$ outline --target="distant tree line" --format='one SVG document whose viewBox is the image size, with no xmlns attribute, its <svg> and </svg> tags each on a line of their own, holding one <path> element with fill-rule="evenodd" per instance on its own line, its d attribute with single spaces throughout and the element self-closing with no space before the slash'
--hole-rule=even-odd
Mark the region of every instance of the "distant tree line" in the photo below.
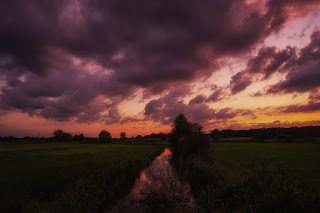
<svg viewBox="0 0 320 213">
<path fill-rule="evenodd" d="M 80 134 L 72 136 L 72 134 L 65 132 L 62 130 L 57 130 L 53 132 L 53 136 L 51 137 L 46 138 L 42 137 L 33 137 L 27 136 L 22 138 L 18 138 L 13 136 L 5 137 L 1 137 L 0 135 L 0 141 L 7 142 L 56 142 L 56 141 L 60 142 L 83 141 L 87 142 L 102 143 L 108 143 L 115 142 L 119 140 L 123 142 L 127 140 L 128 139 L 125 132 L 121 132 L 120 135 L 119 139 L 115 138 L 112 138 L 112 135 L 106 130 L 101 130 L 97 138 L 89 137 L 85 137 L 84 134 Z M 132 136 L 130 139 L 134 139 L 137 141 L 139 141 L 150 138 L 154 138 L 158 139 L 165 140 L 168 138 L 170 134 L 161 132 L 157 134 L 153 133 L 149 135 L 147 135 L 143 137 L 142 135 L 138 135 L 135 137 Z"/>
<path fill-rule="evenodd" d="M 144 138 L 158 138 L 162 140 L 166 140 L 170 137 L 170 133 L 163 133 L 161 132 L 157 134 L 156 133 L 152 133 L 149 135 L 144 136 Z"/>
<path fill-rule="evenodd" d="M 220 131 L 216 129 L 212 131 L 211 130 L 210 136 L 214 138 L 219 138 L 240 137 L 252 137 L 258 139 L 285 139 L 296 138 L 296 139 L 308 137 L 320 137 L 320 126 L 306 126 L 308 127 L 303 127 L 297 128 L 299 127 L 283 128 L 262 128 L 258 129 L 242 130 L 230 130 L 232 129 L 224 130 Z"/>
<path fill-rule="evenodd" d="M 308 126 L 306 127 L 276 128 L 265 128 L 245 130 L 231 130 L 233 129 L 221 130 L 215 129 L 209 133 L 209 137 L 216 139 L 221 138 L 244 137 L 250 137 L 258 139 L 300 139 L 308 137 L 320 137 L 320 126 Z M 61 130 L 57 130 L 53 132 L 53 136 L 48 138 L 40 137 L 33 137 L 27 136 L 22 138 L 18 138 L 13 136 L 3 137 L 0 136 L 0 141 L 6 142 L 7 141 L 39 141 L 43 142 L 64 141 L 81 141 L 94 142 L 109 143 L 118 139 L 112 137 L 109 131 L 103 130 L 101 131 L 98 138 L 86 137 L 82 134 L 72 136 L 70 133 L 65 132 Z M 181 124 L 177 123 L 177 126 L 182 126 L 183 131 L 190 131 L 188 132 L 179 132 L 178 128 L 177 130 L 170 133 L 152 133 L 149 135 L 144 136 L 138 135 L 135 137 L 131 137 L 131 139 L 135 139 L 139 141 L 146 139 L 153 139 L 168 140 L 175 136 L 175 134 L 184 134 L 188 135 L 192 132 L 197 132 L 203 134 L 202 130 L 199 125 L 195 123 L 185 124 L 190 121 L 185 120 L 180 115 Z M 123 141 L 127 140 L 126 133 L 121 131 L 120 135 L 119 140 Z M 180 122 L 179 119 L 175 122 Z M 184 128 L 183 125 L 187 125 Z"/>
</svg>

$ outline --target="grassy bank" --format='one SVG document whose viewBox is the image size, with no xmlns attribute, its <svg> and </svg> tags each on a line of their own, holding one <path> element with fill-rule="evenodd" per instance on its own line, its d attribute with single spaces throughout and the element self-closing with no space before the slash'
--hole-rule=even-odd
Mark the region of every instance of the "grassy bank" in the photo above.
<svg viewBox="0 0 320 213">
<path fill-rule="evenodd" d="M 46 211 L 50 212 L 59 211 L 69 212 L 94 211 L 108 206 L 128 192 L 133 184 L 140 171 L 149 165 L 156 155 L 160 153 L 164 147 L 164 143 L 138 144 L 97 144 L 63 143 L 48 143 L 38 144 L 22 143 L 0 144 L 0 168 L 1 174 L 0 183 L 1 187 L 0 196 L 0 202 L 1 210 L 8 212 L 9 210 L 13 212 L 21 211 L 40 212 Z"/>
<path fill-rule="evenodd" d="M 320 159 L 319 155 L 320 144 L 312 143 L 297 144 L 293 143 L 282 144 L 272 143 L 211 143 L 211 149 L 201 153 L 194 153 L 186 158 L 178 165 L 181 178 L 187 181 L 190 185 L 194 194 L 198 207 L 198 212 L 316 212 L 320 210 L 319 199 L 320 185 L 319 180 L 320 174 L 319 165 Z"/>
</svg>

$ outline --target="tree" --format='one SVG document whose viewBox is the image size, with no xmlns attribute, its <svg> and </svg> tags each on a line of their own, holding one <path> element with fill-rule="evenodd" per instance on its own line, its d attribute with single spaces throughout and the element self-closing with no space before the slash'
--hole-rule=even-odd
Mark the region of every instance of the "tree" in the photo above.
<svg viewBox="0 0 320 213">
<path fill-rule="evenodd" d="M 99 134 L 99 138 L 101 142 L 105 142 L 106 143 L 111 142 L 111 138 L 112 138 L 111 134 L 107 131 L 106 130 L 102 130 Z"/>
<path fill-rule="evenodd" d="M 68 141 L 72 139 L 72 135 L 69 133 L 64 132 L 61 130 L 57 130 L 53 132 L 54 137 L 53 138 L 58 141 Z"/>
<path fill-rule="evenodd" d="M 61 130 L 57 130 L 53 132 L 54 137 L 57 139 L 61 139 L 63 134 L 63 131 Z"/>
<path fill-rule="evenodd" d="M 78 135 L 75 135 L 73 138 L 74 141 L 84 141 L 85 139 L 84 135 L 82 134 Z"/>
<path fill-rule="evenodd" d="M 62 140 L 67 141 L 71 140 L 72 139 L 72 135 L 69 133 L 65 133 L 65 131 L 62 135 Z"/>
<path fill-rule="evenodd" d="M 183 137 L 188 136 L 195 135 L 199 135 L 203 134 L 203 130 L 202 132 L 203 127 L 200 124 L 189 121 L 187 119 L 183 114 L 179 114 L 175 119 L 172 125 L 171 138 L 171 144 L 173 149 L 177 148 L 177 142 L 183 138 Z"/>
<path fill-rule="evenodd" d="M 120 137 L 121 140 L 125 140 L 126 138 L 126 133 L 125 132 L 121 132 Z"/>
<path fill-rule="evenodd" d="M 171 138 L 171 146 L 173 153 L 173 158 L 179 158 L 179 160 L 183 160 L 184 157 L 186 157 L 194 152 L 201 152 L 208 148 L 209 144 L 208 138 L 203 135 L 203 128 L 200 124 L 189 121 L 187 119 L 183 114 L 179 114 L 175 119 L 172 125 Z"/>
<path fill-rule="evenodd" d="M 140 135 L 138 135 L 137 134 L 136 139 L 138 139 L 138 141 L 140 141 L 144 138 Z"/>
<path fill-rule="evenodd" d="M 210 136 L 213 138 L 218 138 L 220 135 L 220 131 L 217 129 L 213 129 L 215 130 L 211 131 Z"/>
</svg>

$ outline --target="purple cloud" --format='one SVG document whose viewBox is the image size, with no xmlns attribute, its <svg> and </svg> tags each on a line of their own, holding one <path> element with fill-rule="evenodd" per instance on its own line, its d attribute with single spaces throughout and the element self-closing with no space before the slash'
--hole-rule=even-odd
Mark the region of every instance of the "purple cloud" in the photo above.
<svg viewBox="0 0 320 213">
<path fill-rule="evenodd" d="M 0 94 L 0 108 L 7 111 L 17 110 L 50 119 L 61 120 L 74 120 L 80 122 L 97 122 L 113 123 L 121 121 L 121 115 L 117 107 L 121 102 L 129 98 L 139 90 L 144 90 L 147 97 L 164 94 L 172 87 L 178 87 L 212 74 L 216 69 L 216 60 L 227 55 L 233 55 L 246 51 L 274 32 L 278 32 L 288 18 L 286 8 L 297 1 L 268 0 L 263 14 L 246 4 L 244 0 L 237 1 L 203 0 L 196 2 L 191 0 L 163 1 L 157 2 L 144 0 L 132 1 L 105 0 L 89 1 L 32 1 L 27 4 L 21 0 L 13 0 L 5 2 L 0 8 L 0 74 L 6 83 Z M 198 118 L 210 117 L 214 112 L 205 105 L 190 105 L 188 110 L 183 102 L 171 100 L 167 95 L 146 106 L 146 115 L 156 107 L 165 108 L 164 115 L 149 114 L 169 121 L 172 115 L 180 113 L 179 107 Z M 252 82 L 245 78 L 234 78 L 233 93 L 240 92 Z M 266 69 L 272 72 L 283 64 L 279 62 L 289 57 L 285 51 Z M 217 101 L 220 97 L 217 92 L 206 101 Z M 168 103 L 176 103 L 177 109 L 172 108 Z M 87 68 L 88 63 L 96 68 Z"/>
<path fill-rule="evenodd" d="M 207 98 L 202 94 L 199 95 L 194 98 L 190 100 L 189 105 L 196 104 L 201 104 L 205 102 Z"/>
</svg>

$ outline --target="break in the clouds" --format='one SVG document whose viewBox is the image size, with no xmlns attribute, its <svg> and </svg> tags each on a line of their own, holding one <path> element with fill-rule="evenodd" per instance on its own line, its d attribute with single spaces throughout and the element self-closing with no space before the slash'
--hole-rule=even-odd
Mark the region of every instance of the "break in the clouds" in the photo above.
<svg viewBox="0 0 320 213">
<path fill-rule="evenodd" d="M 276 73 L 282 73 L 286 75 L 285 79 L 270 87 L 266 93 L 273 94 L 295 92 L 305 92 L 319 87 L 319 31 L 315 31 L 311 36 L 311 43 L 302 49 L 292 46 L 279 50 L 277 47 L 261 47 L 265 39 L 278 33 L 297 19 L 316 13 L 319 7 L 319 1 L 279 0 L 260 1 L 256 0 L 209 0 L 193 1 L 189 0 L 161 1 L 140 0 L 136 1 L 101 0 L 39 1 L 5 0 L 0 8 L 0 108 L 3 113 L 18 111 L 29 115 L 57 121 L 75 121 L 81 123 L 92 123 L 97 122 L 106 124 L 125 123 L 145 118 L 168 125 L 178 113 L 185 113 L 196 121 L 205 123 L 213 119 L 230 119 L 241 115 L 241 108 L 230 107 L 214 108 L 214 104 L 223 101 L 228 93 L 235 95 L 243 91 L 255 82 L 254 76 L 260 75 L 261 82 Z M 195 95 L 190 88 L 191 83 L 204 81 L 220 71 L 223 65 L 221 61 L 229 57 L 240 57 L 248 55 L 240 60 L 246 60 L 246 68 L 232 76 L 230 85 L 219 87 L 209 93 L 202 92 Z M 122 104 L 136 96 L 142 90 L 145 105 L 141 111 L 143 118 L 127 117 L 125 112 L 120 110 Z M 260 47 L 256 55 L 250 56 L 251 52 Z M 179 94 L 181 88 L 185 88 L 184 95 Z"/>
</svg>

